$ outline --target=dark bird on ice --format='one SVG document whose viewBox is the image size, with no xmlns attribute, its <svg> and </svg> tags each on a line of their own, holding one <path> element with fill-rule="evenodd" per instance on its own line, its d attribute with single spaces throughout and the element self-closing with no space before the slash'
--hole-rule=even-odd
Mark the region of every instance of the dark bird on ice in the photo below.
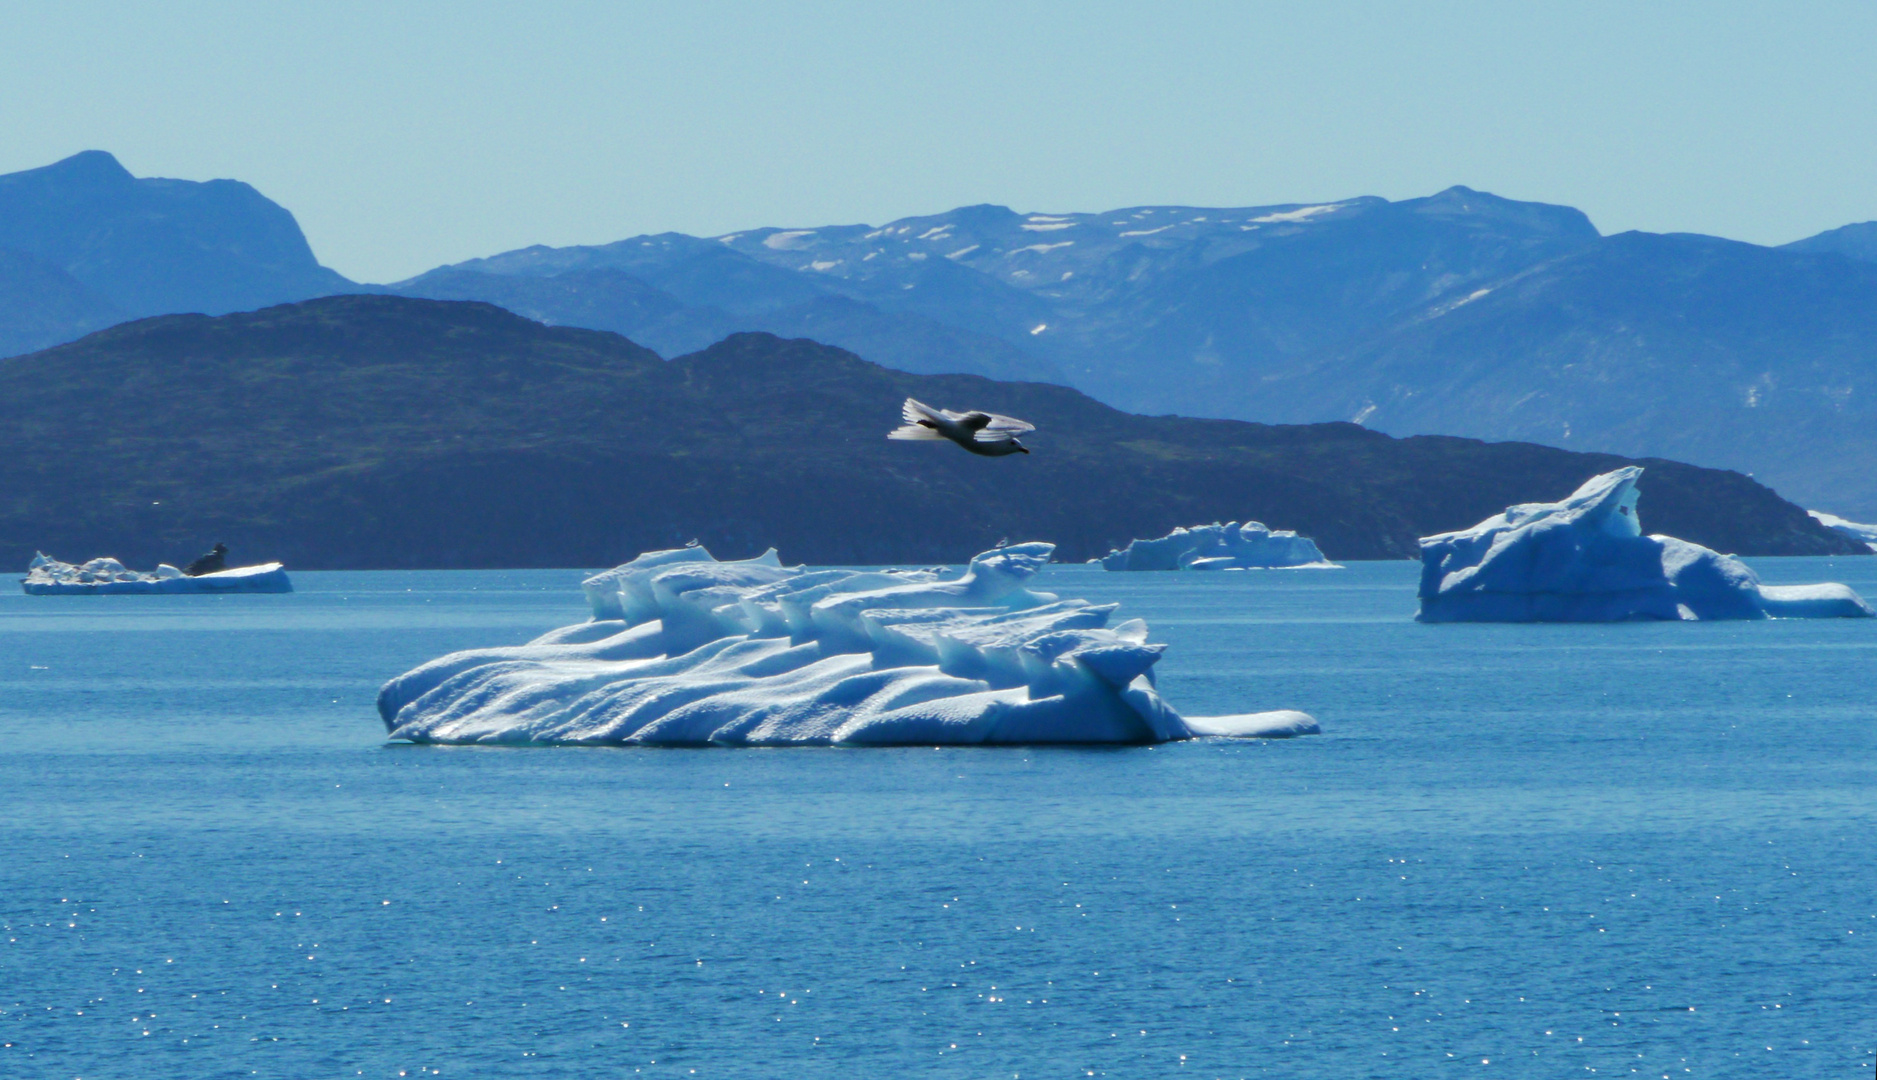
<svg viewBox="0 0 1877 1080">
<path fill-rule="evenodd" d="M 960 412 L 932 408 L 914 399 L 908 398 L 901 409 L 906 424 L 888 433 L 888 439 L 912 441 L 952 441 L 972 453 L 984 456 L 1001 456 L 1031 452 L 1019 442 L 1017 436 L 1035 430 L 1034 425 L 1009 417 L 980 411 Z"/>
<path fill-rule="evenodd" d="M 217 542 L 210 551 L 191 562 L 183 571 L 185 576 L 193 577 L 222 572 L 226 568 L 225 556 L 228 550 L 223 543 Z"/>
</svg>

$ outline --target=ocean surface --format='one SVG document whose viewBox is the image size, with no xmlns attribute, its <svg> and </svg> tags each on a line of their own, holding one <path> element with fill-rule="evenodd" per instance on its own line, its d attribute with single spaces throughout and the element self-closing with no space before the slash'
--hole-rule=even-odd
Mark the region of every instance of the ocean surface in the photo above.
<svg viewBox="0 0 1877 1080">
<path fill-rule="evenodd" d="M 1122 606 L 1171 646 L 1158 671 L 1167 700 L 1191 715 L 1296 707 L 1321 719 L 1321 737 L 1102 749 L 538 749 L 387 745 L 372 702 L 381 681 L 454 648 L 519 642 L 585 617 L 577 571 L 298 573 L 293 596 L 0 597 L 0 1077 L 765 1077 L 1871 1077 L 1877 1051 L 1877 620 L 1546 626 L 1413 624 L 1415 565 L 1371 562 L 1340 571 L 1126 575 L 1051 567 L 1041 587 Z M 1755 560 L 1769 582 L 1842 580 L 1877 599 L 1877 558 Z"/>
</svg>

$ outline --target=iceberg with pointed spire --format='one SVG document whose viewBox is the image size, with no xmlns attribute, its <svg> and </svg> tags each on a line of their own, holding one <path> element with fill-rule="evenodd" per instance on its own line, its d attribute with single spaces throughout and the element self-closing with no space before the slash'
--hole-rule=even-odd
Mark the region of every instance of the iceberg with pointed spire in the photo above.
<svg viewBox="0 0 1877 1080">
<path fill-rule="evenodd" d="M 1841 584 L 1769 586 L 1739 559 L 1676 538 L 1641 533 L 1636 482 L 1643 468 L 1631 465 L 1590 479 L 1559 503 L 1517 504 L 1469 529 L 1421 539 L 1420 621 L 1559 622 L 1744 619 L 1775 617 L 1871 617 L 1875 612 L 1853 590 Z"/>
<path fill-rule="evenodd" d="M 982 553 L 953 581 L 927 571 L 814 570 L 781 565 L 773 550 L 755 559 L 720 563 L 701 546 L 648 553 L 583 583 L 593 618 L 515 647 L 472 650 L 442 656 L 388 682 L 379 694 L 379 711 L 391 738 L 421 743 L 705 745 L 1147 743 L 1207 736 L 1274 737 L 1315 733 L 1316 721 L 1296 711 L 1184 718 L 1159 698 L 1152 669 L 1166 646 L 1151 643 L 1140 619 L 1107 625 L 1116 607 L 1063 598 L 1028 587 L 1055 547 L 1030 542 Z"/>
</svg>

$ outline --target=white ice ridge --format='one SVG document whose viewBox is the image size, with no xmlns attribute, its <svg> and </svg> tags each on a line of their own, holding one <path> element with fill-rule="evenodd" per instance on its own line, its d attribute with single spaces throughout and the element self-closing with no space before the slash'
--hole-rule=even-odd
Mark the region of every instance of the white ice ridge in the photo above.
<svg viewBox="0 0 1877 1080">
<path fill-rule="evenodd" d="M 134 594 L 225 593 L 291 593 L 291 581 L 279 562 L 230 569 L 191 578 L 170 564 L 160 564 L 154 572 L 146 573 L 127 569 L 116 558 L 95 558 L 81 565 L 68 564 L 38 552 L 21 584 L 27 594 Z"/>
<path fill-rule="evenodd" d="M 1632 465 L 1590 479 L 1568 498 L 1556 503 L 1517 505 L 1467 530 L 1421 539 L 1420 621 L 1585 622 L 1632 620 L 1691 620 L 1873 616 L 1873 610 L 1854 591 L 1841 584 L 1769 586 L 1737 558 L 1674 537 L 1641 534 L 1635 484 L 1643 469 Z"/>
<path fill-rule="evenodd" d="M 1250 521 L 1241 525 L 1236 522 L 1175 529 L 1170 535 L 1152 540 L 1135 539 L 1124 549 L 1112 551 L 1098 561 L 1109 571 L 1222 570 L 1266 568 L 1340 568 L 1326 559 L 1311 539 L 1287 530 L 1272 531 L 1260 522 Z"/>
<path fill-rule="evenodd" d="M 1872 551 L 1877 552 L 1877 525 L 1865 524 L 1850 521 L 1833 514 L 1812 510 L 1809 514 L 1823 525 L 1856 541 L 1866 544 Z"/>
<path fill-rule="evenodd" d="M 1052 556 L 1054 545 L 1030 542 L 980 554 L 955 581 L 924 571 L 813 570 L 781 566 L 773 550 L 756 559 L 720 563 L 700 546 L 649 553 L 584 582 L 593 620 L 548 633 L 527 645 L 459 652 L 433 660 L 385 684 L 378 707 L 391 738 L 423 743 L 710 745 L 1147 743 L 1203 736 L 1284 736 L 1317 732 L 1313 719 L 1295 712 L 1184 719 L 1158 697 L 1151 670 L 1165 646 L 1147 643 L 1147 627 L 1138 619 L 1107 627 L 1114 606 L 1063 599 L 1025 587 Z"/>
</svg>

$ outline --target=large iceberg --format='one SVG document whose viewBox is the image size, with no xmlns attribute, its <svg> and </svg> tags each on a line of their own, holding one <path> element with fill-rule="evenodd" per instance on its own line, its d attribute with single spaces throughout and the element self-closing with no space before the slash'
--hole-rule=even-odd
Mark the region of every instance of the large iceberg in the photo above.
<svg viewBox="0 0 1877 1080">
<path fill-rule="evenodd" d="M 1877 525 L 1853 522 L 1833 514 L 1813 510 L 1807 512 L 1821 524 L 1854 540 L 1866 544 L 1873 552 L 1877 552 Z"/>
<path fill-rule="evenodd" d="M 1273 568 L 1339 568 L 1327 560 L 1311 539 L 1287 530 L 1272 531 L 1260 522 L 1250 521 L 1241 525 L 1236 522 L 1177 528 L 1167 536 L 1151 540 L 1135 539 L 1124 549 L 1112 551 L 1098 561 L 1109 571 L 1217 570 Z"/>
<path fill-rule="evenodd" d="M 1206 718 L 1182 718 L 1159 697 L 1151 669 L 1163 651 L 1139 619 L 1107 626 L 1116 606 L 1061 599 L 1026 587 L 1053 554 L 1054 545 L 1030 542 L 980 554 L 955 581 L 924 571 L 813 570 L 781 566 L 773 550 L 753 560 L 719 562 L 700 546 L 649 553 L 584 582 L 592 620 L 551 632 L 526 645 L 459 652 L 433 660 L 385 684 L 377 705 L 391 738 L 422 743 L 709 745 L 1146 743 L 1206 736 L 1288 736 L 1318 731 L 1310 716 L 1292 711 Z"/>
<path fill-rule="evenodd" d="M 1464 531 L 1423 538 L 1419 621 L 1586 622 L 1653 619 L 1666 620 L 1755 619 L 1770 617 L 1870 617 L 1874 612 L 1854 591 L 1841 584 L 1769 586 L 1737 558 L 1668 536 L 1641 534 L 1635 483 L 1643 469 L 1631 466 L 1594 477 L 1561 502 L 1517 505 Z"/>
<path fill-rule="evenodd" d="M 95 558 L 79 566 L 38 553 L 30 564 L 27 576 L 20 583 L 27 594 L 110 594 L 253 593 L 290 593 L 293 587 L 281 563 L 277 562 L 230 569 L 192 577 L 170 564 L 160 564 L 154 572 L 145 573 L 128 569 L 115 558 Z"/>
</svg>

